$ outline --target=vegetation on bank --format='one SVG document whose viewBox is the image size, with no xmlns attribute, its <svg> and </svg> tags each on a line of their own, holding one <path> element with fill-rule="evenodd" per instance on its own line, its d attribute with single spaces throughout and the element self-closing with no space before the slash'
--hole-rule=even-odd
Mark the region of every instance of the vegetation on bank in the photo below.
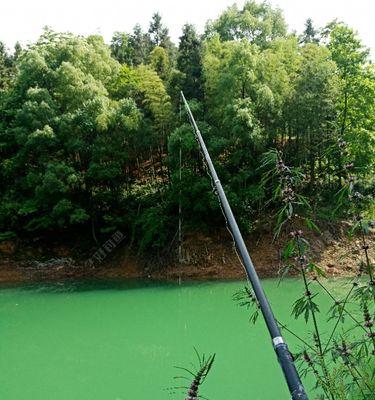
<svg viewBox="0 0 375 400">
<path fill-rule="evenodd" d="M 178 209 L 181 202 L 184 230 L 209 230 L 223 224 L 221 213 L 185 114 L 180 106 L 180 89 L 189 100 L 236 215 L 244 232 L 251 232 L 256 221 L 275 211 L 276 202 L 272 195 L 274 181 L 264 181 L 268 171 L 263 162 L 270 149 L 281 149 L 286 162 L 300 172 L 300 192 L 310 203 L 309 214 L 319 218 L 346 216 L 351 206 L 346 198 L 338 206 L 332 202 L 333 196 L 345 186 L 345 170 L 352 167 L 353 184 L 363 193 L 362 209 L 369 210 L 374 189 L 373 170 L 375 152 L 374 139 L 374 67 L 355 32 L 343 23 L 335 21 L 317 31 L 309 19 L 301 36 L 288 32 L 282 13 L 268 4 L 249 1 L 241 8 L 234 6 L 223 12 L 217 20 L 209 21 L 203 34 L 199 35 L 192 24 L 185 24 L 178 46 L 172 42 L 159 14 L 154 15 L 146 32 L 137 24 L 132 33 L 116 32 L 108 46 L 99 35 L 83 37 L 46 30 L 37 42 L 22 50 L 18 44 L 11 55 L 0 45 L 0 238 L 60 235 L 78 231 L 101 243 L 117 229 L 124 233 L 128 241 L 143 252 L 159 254 L 172 246 L 178 227 Z M 338 144 L 343 142 L 347 145 L 343 151 Z M 180 181 L 180 148 L 182 152 Z"/>
<path fill-rule="evenodd" d="M 369 225 L 371 221 L 363 217 L 362 207 L 363 195 L 357 190 L 356 179 L 351 173 L 355 166 L 347 159 L 352 156 L 346 142 L 340 139 L 339 146 L 345 162 L 342 172 L 344 184 L 338 196 L 338 204 L 346 201 L 350 203 L 349 212 L 355 223 L 352 229 L 352 233 L 356 232 L 360 238 L 361 251 L 357 253 L 357 272 L 355 276 L 338 284 L 327 282 L 324 270 L 309 257 L 310 243 L 306 235 L 306 228 L 320 230 L 309 218 L 305 218 L 307 227 L 300 230 L 301 208 L 310 208 L 307 198 L 299 194 L 298 189 L 301 180 L 299 170 L 286 165 L 280 152 L 270 151 L 265 158 L 265 164 L 274 166 L 266 180 L 275 178 L 276 184 L 273 197 L 280 205 L 275 231 L 276 238 L 282 230 L 289 234 L 289 240 L 282 251 L 281 256 L 283 265 L 281 278 L 291 270 L 298 275 L 303 283 L 303 293 L 290 306 L 291 314 L 295 319 L 304 318 L 306 325 L 301 332 L 293 330 L 282 321 L 278 321 L 285 334 L 297 340 L 298 346 L 292 350 L 302 378 L 308 376 L 314 381 L 315 399 L 343 400 L 348 399 L 367 399 L 374 398 L 375 388 L 375 334 L 374 330 L 375 296 L 374 264 L 369 255 L 370 244 L 368 240 Z M 260 306 L 251 288 L 247 286 L 233 297 L 241 305 L 251 309 L 250 321 L 255 323 L 260 313 Z M 325 316 L 320 315 L 324 296 L 331 304 Z M 340 284 L 340 290 L 337 294 L 333 289 Z M 328 326 L 322 327 L 322 320 L 327 320 Z"/>
</svg>

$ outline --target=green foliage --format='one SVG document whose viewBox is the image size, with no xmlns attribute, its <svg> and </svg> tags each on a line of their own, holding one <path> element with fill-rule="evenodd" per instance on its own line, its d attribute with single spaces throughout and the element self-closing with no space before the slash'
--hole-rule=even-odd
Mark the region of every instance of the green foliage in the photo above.
<svg viewBox="0 0 375 400">
<path fill-rule="evenodd" d="M 201 41 L 197 34 L 193 25 L 189 24 L 185 24 L 181 36 L 178 50 L 177 65 L 178 70 L 184 74 L 183 83 L 181 84 L 181 88 L 184 92 L 185 96 L 188 98 L 202 99 L 203 94 L 202 91 L 202 56 Z"/>
<path fill-rule="evenodd" d="M 22 52 L 22 49 L 18 41 L 15 46 L 13 54 L 9 53 L 3 42 L 0 41 L 0 97 L 3 90 L 8 89 L 16 72 L 16 63 Z"/>
<path fill-rule="evenodd" d="M 250 233 L 258 221 L 274 219 L 275 240 L 286 230 L 291 234 L 282 252 L 283 276 L 290 271 L 301 275 L 305 291 L 290 308 L 295 318 L 303 318 L 312 334 L 311 339 L 303 340 L 299 358 L 303 374 L 312 374 L 320 391 L 328 398 L 364 398 L 374 391 L 369 361 L 374 350 L 373 322 L 374 304 L 374 266 L 368 254 L 367 236 L 372 225 L 375 151 L 374 140 L 375 70 L 368 58 L 368 53 L 353 30 L 341 23 L 331 23 L 322 31 L 316 30 L 309 19 L 302 36 L 288 35 L 282 13 L 267 3 L 247 1 L 242 9 L 232 6 L 207 26 L 206 34 L 200 38 L 191 24 L 184 25 L 178 48 L 172 42 L 159 14 L 154 14 L 147 33 L 137 24 L 132 33 L 116 32 L 109 47 L 98 34 L 86 38 L 46 30 L 36 43 L 23 50 L 17 45 L 12 56 L 0 42 L 0 241 L 23 235 L 47 235 L 80 229 L 97 241 L 97 235 L 118 230 L 128 233 L 130 244 L 149 257 L 173 255 L 180 216 L 184 231 L 216 229 L 225 223 L 213 187 L 184 110 L 179 108 L 181 89 L 185 93 L 243 233 Z M 360 235 L 364 253 L 359 262 L 361 278 L 349 283 L 347 296 L 336 299 L 321 281 L 325 271 L 308 259 L 310 246 L 301 227 L 320 232 L 313 219 L 321 209 L 328 218 L 343 216 L 356 220 L 351 232 Z M 325 293 L 332 299 L 332 306 L 327 317 L 336 324 L 328 337 L 319 330 L 319 296 Z M 252 310 L 250 320 L 256 322 L 260 307 L 250 289 L 246 288 L 234 297 L 238 303 Z"/>
<path fill-rule="evenodd" d="M 313 299 L 316 295 L 308 297 L 307 296 L 303 296 L 295 301 L 294 306 L 293 304 L 292 314 L 297 320 L 303 314 L 306 324 L 309 320 L 310 316 L 314 313 L 315 313 L 319 312 L 319 308 L 317 303 L 313 301 Z"/>
<path fill-rule="evenodd" d="M 367 174 L 369 166 L 374 165 L 375 157 L 374 135 L 373 132 L 374 123 L 375 91 L 375 70 L 374 65 L 368 62 L 368 57 L 369 51 L 363 47 L 362 43 L 353 30 L 343 24 L 334 24 L 330 26 L 329 36 L 330 40 L 328 47 L 332 54 L 332 58 L 337 66 L 341 84 L 341 90 L 339 100 L 337 107 L 339 115 L 338 120 L 338 126 L 341 137 L 346 139 L 350 145 L 354 160 L 360 173 Z"/>
<path fill-rule="evenodd" d="M 280 10 L 274 9 L 266 2 L 258 3 L 254 1 L 246 1 L 242 9 L 238 9 L 237 5 L 231 6 L 223 13 L 213 23 L 209 24 L 206 35 L 211 35 L 217 32 L 222 40 L 238 40 L 245 39 L 261 47 L 265 47 L 269 42 L 275 39 L 286 35 L 286 24 Z"/>
<path fill-rule="evenodd" d="M 4 232 L 0 233 L 0 242 L 4 240 L 12 239 L 17 237 L 16 233 L 11 231 L 6 231 L 8 232 Z"/>
<path fill-rule="evenodd" d="M 173 117 L 170 97 L 167 92 L 163 83 L 155 71 L 148 67 L 143 66 L 139 66 L 136 71 L 136 75 L 138 78 L 138 85 L 137 89 L 141 97 L 141 101 L 142 105 L 154 122 L 154 125 L 158 132 L 164 135 L 173 125 Z"/>
<path fill-rule="evenodd" d="M 138 235 L 140 238 L 139 247 L 141 251 L 146 252 L 144 251 L 158 252 L 163 249 L 168 245 L 168 241 L 170 232 L 169 221 L 171 220 L 161 204 L 156 206 L 152 206 L 145 210 L 137 220 L 136 227 Z"/>
<path fill-rule="evenodd" d="M 168 76 L 170 68 L 170 64 L 168 54 L 164 48 L 158 46 L 154 48 L 150 54 L 150 64 L 151 68 L 155 70 L 160 77 L 165 80 L 169 77 Z"/>
<path fill-rule="evenodd" d="M 131 66 L 133 59 L 133 50 L 130 44 L 129 36 L 125 33 L 121 32 L 115 32 L 112 38 L 111 43 L 111 51 L 112 55 L 115 59 L 121 63 L 125 63 Z"/>
<path fill-rule="evenodd" d="M 316 381 L 315 388 L 321 398 L 344 399 L 349 398 L 367 399 L 374 391 L 373 374 L 368 372 L 368 364 L 373 364 L 373 357 L 375 350 L 375 342 L 372 328 L 374 323 L 372 318 L 375 305 L 375 299 L 373 273 L 374 267 L 368 256 L 367 236 L 369 232 L 367 223 L 360 215 L 358 206 L 361 198 L 353 188 L 353 183 L 348 179 L 349 187 L 344 193 L 352 198 L 356 212 L 356 226 L 361 236 L 363 254 L 358 257 L 359 271 L 357 276 L 345 283 L 346 295 L 337 299 L 328 282 L 324 281 L 325 273 L 318 265 L 309 261 L 309 243 L 299 225 L 300 214 L 287 214 L 283 220 L 276 223 L 275 236 L 279 234 L 281 225 L 288 230 L 290 238 L 282 252 L 282 262 L 285 263 L 284 272 L 291 269 L 301 277 L 304 285 L 304 294 L 291 305 L 291 314 L 297 319 L 303 316 L 308 330 L 312 328 L 312 339 L 306 339 L 307 335 L 294 332 L 281 323 L 280 325 L 300 341 L 301 349 L 297 357 L 300 361 L 301 376 L 312 375 Z M 265 159 L 264 166 L 275 164 L 280 188 L 276 190 L 276 199 L 280 198 L 281 202 L 279 215 L 284 215 L 284 209 L 293 206 L 298 196 L 291 168 L 285 165 L 279 152 L 270 152 Z M 327 335 L 320 330 L 319 297 L 327 294 L 332 302 L 327 319 L 333 323 Z M 315 229 L 316 225 L 308 218 L 306 227 Z M 345 144 L 341 140 L 340 147 L 345 149 Z M 347 170 L 353 167 L 346 164 Z M 273 176 L 270 172 L 265 177 Z"/>
<path fill-rule="evenodd" d="M 155 46 L 160 46 L 166 48 L 170 45 L 170 41 L 168 28 L 163 25 L 161 16 L 158 12 L 153 14 L 150 24 L 148 32 L 150 34 L 151 38 L 151 43 Z"/>
<path fill-rule="evenodd" d="M 305 25 L 305 29 L 301 37 L 300 36 L 300 41 L 303 43 L 319 43 L 318 33 L 316 29 L 314 28 L 313 23 L 311 18 L 307 18 Z"/>
<path fill-rule="evenodd" d="M 113 100 L 109 98 L 107 89 L 118 72 L 118 65 L 110 56 L 108 48 L 99 37 L 79 38 L 69 35 L 61 35 L 48 31 L 24 55 L 18 65 L 19 72 L 7 97 L 2 111 L 11 121 L 1 133 L 2 143 L 2 181 L 6 182 L 4 195 L 1 199 L 2 209 L 1 220 L 12 229 L 34 231 L 43 231 L 58 228 L 65 228 L 84 223 L 91 218 L 96 218 L 99 208 L 103 218 L 103 207 L 114 206 L 122 198 L 123 170 L 129 152 L 127 146 L 139 124 L 140 115 L 133 101 L 129 99 Z"/>
<path fill-rule="evenodd" d="M 178 223 L 176 216 L 181 205 L 184 229 L 215 229 L 223 224 L 219 205 L 184 111 L 180 109 L 180 90 L 184 92 L 195 116 L 241 228 L 247 233 L 270 214 L 275 215 L 279 232 L 294 214 L 301 214 L 307 226 L 317 230 L 311 215 L 319 212 L 328 219 L 349 215 L 352 205 L 346 196 L 347 190 L 345 165 L 354 162 L 353 179 L 362 178 L 356 188 L 364 190 L 363 210 L 372 208 L 374 149 L 374 68 L 368 58 L 368 53 L 353 30 L 341 23 L 331 23 L 323 30 L 316 29 L 308 19 L 302 36 L 288 35 L 281 11 L 266 3 L 247 1 L 242 8 L 233 5 L 208 25 L 202 38 L 191 24 L 184 25 L 177 49 L 173 43 L 159 13 L 155 12 L 146 32 L 137 23 L 132 32 L 115 32 L 108 46 L 98 34 L 85 38 L 46 30 L 37 42 L 23 50 L 17 44 L 12 55 L 0 44 L 0 224 L 2 233 L 28 234 L 82 229 L 96 238 L 96 234 L 120 229 L 128 233 L 132 243 L 159 253 L 172 242 Z M 282 152 L 290 165 L 290 186 L 301 190 L 277 212 L 276 203 L 284 197 L 274 162 Z M 346 141 L 350 159 L 337 146 L 338 139 Z M 342 202 L 336 207 L 330 199 L 339 190 Z"/>
<path fill-rule="evenodd" d="M 129 35 L 129 45 L 132 50 L 132 65 L 136 66 L 146 62 L 152 47 L 151 39 L 149 34 L 143 32 L 141 26 L 138 24 L 136 24 L 131 35 Z"/>
</svg>

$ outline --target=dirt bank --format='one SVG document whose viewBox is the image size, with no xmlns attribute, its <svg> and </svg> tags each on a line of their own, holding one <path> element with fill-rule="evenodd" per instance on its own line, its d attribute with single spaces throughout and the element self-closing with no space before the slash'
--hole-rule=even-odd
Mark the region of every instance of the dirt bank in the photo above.
<svg viewBox="0 0 375 400">
<path fill-rule="evenodd" d="M 209 236 L 197 232 L 191 233 L 185 237 L 183 245 L 183 259 L 180 264 L 173 256 L 156 259 L 145 258 L 134 253 L 125 243 L 117 247 L 100 262 L 88 263 L 87 258 L 77 257 L 77 249 L 73 250 L 65 245 L 58 243 L 47 249 L 41 249 L 41 245 L 26 246 L 22 243 L 11 241 L 0 243 L 0 284 L 92 278 L 105 279 L 126 279 L 143 278 L 177 280 L 232 279 L 242 279 L 245 275 L 233 246 L 230 234 L 225 229 Z M 347 238 L 348 224 L 342 224 L 333 226 L 324 226 L 321 234 L 311 232 L 306 235 L 310 245 L 310 258 L 316 263 L 330 276 L 346 276 L 354 274 L 363 255 L 360 238 Z M 266 227 L 249 236 L 246 241 L 254 263 L 261 278 L 278 276 L 282 265 L 280 258 L 281 251 L 289 237 L 283 236 L 276 243 L 272 243 L 272 234 Z M 373 231 L 369 236 L 370 256 L 373 261 L 375 254 L 373 248 L 375 235 Z"/>
</svg>

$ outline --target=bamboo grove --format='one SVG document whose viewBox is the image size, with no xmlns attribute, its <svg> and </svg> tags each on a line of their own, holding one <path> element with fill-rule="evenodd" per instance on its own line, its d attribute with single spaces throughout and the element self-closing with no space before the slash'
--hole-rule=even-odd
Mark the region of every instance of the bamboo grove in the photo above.
<svg viewBox="0 0 375 400">
<path fill-rule="evenodd" d="M 68 33 L 58 33 L 46 28 L 37 42 L 23 49 L 18 43 L 12 53 L 0 44 L 0 238 L 45 236 L 78 231 L 96 240 L 120 229 L 140 251 L 159 254 L 170 245 L 178 227 L 178 208 L 181 203 L 185 230 L 210 230 L 222 223 L 218 205 L 185 114 L 181 107 L 179 92 L 183 90 L 205 139 L 231 204 L 244 231 L 249 233 L 274 205 L 271 186 L 263 184 L 262 159 L 272 149 L 279 149 L 288 163 L 300 172 L 303 180 L 303 195 L 308 198 L 316 218 L 336 218 L 344 216 L 350 204 L 342 203 L 338 206 L 331 200 L 344 184 L 344 157 L 338 145 L 340 140 L 346 143 L 355 166 L 353 174 L 359 177 L 369 212 L 373 190 L 375 90 L 374 69 L 368 50 L 363 46 L 355 31 L 343 23 L 335 21 L 317 30 L 309 19 L 302 34 L 289 33 L 281 11 L 267 4 L 250 1 L 241 8 L 232 5 L 215 20 L 208 21 L 204 33 L 198 34 L 193 24 L 184 25 L 178 44 L 173 43 L 160 15 L 155 13 L 146 31 L 138 24 L 132 32 L 115 32 L 109 45 L 98 35 L 83 37 Z M 180 148 L 182 153 L 181 178 L 179 158 Z"/>
</svg>

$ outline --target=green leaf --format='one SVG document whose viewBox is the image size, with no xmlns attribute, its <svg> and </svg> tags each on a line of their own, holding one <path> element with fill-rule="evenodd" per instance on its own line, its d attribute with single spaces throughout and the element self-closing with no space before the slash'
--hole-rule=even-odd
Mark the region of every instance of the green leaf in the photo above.
<svg viewBox="0 0 375 400">
<path fill-rule="evenodd" d="M 310 262 L 307 266 L 307 270 L 311 272 L 315 272 L 318 276 L 325 277 L 326 277 L 326 275 L 324 271 L 319 267 L 315 264 Z"/>
<path fill-rule="evenodd" d="M 285 248 L 283 249 L 282 254 L 282 259 L 285 260 L 289 259 L 293 254 L 295 250 L 296 246 L 295 240 L 293 239 L 291 240 L 290 240 Z"/>
<path fill-rule="evenodd" d="M 306 224 L 309 229 L 314 230 L 319 233 L 321 234 L 321 230 L 319 228 L 311 219 L 307 218 L 305 218 L 305 220 Z"/>
</svg>

